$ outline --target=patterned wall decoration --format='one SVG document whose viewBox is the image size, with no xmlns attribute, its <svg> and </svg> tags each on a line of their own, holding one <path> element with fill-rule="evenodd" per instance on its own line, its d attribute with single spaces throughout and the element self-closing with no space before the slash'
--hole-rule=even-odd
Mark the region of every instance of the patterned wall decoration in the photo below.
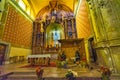
<svg viewBox="0 0 120 80">
<path fill-rule="evenodd" d="M 13 44 L 14 45 L 19 46 L 30 47 L 31 46 L 32 38 L 32 22 L 30 21 L 21 14 L 15 10 L 15 8 L 9 5 L 8 9 L 8 13 L 5 26 L 4 30 L 4 34 L 3 35 L 2 40 Z"/>
</svg>

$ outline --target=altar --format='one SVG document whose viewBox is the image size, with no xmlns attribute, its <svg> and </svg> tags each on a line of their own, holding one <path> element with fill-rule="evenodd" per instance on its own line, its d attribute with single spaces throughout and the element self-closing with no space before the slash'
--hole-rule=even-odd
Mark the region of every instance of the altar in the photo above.
<svg viewBox="0 0 120 80">
<path fill-rule="evenodd" d="M 49 54 L 40 54 L 38 55 L 28 55 L 27 58 L 44 58 L 51 57 L 51 55 Z"/>
<path fill-rule="evenodd" d="M 29 55 L 27 56 L 28 62 L 29 63 L 32 65 L 48 65 L 50 61 L 58 60 L 57 59 L 58 54 L 37 54 L 35 55 Z"/>
</svg>

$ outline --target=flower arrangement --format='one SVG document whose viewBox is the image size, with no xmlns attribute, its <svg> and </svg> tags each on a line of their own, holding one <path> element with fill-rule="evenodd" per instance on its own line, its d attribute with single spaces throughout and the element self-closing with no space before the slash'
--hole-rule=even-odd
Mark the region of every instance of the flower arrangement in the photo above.
<svg viewBox="0 0 120 80">
<path fill-rule="evenodd" d="M 38 77 L 38 79 L 42 80 L 40 79 L 42 79 L 43 72 L 43 68 L 42 70 L 41 66 L 40 66 L 36 68 L 36 73 Z"/>
<path fill-rule="evenodd" d="M 101 66 L 100 71 L 102 75 L 102 80 L 109 80 L 110 75 L 111 77 L 111 72 L 109 68 Z"/>
<path fill-rule="evenodd" d="M 78 77 L 77 73 L 71 70 L 68 70 L 68 71 L 65 76 L 66 79 L 69 80 L 76 80 L 77 75 Z"/>
</svg>

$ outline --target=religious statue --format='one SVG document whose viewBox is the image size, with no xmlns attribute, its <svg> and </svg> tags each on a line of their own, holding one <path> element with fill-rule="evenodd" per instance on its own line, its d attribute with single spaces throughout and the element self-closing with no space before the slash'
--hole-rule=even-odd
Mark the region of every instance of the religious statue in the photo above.
<svg viewBox="0 0 120 80">
<path fill-rule="evenodd" d="M 43 34 L 44 30 L 43 26 L 44 26 L 41 20 L 40 25 L 40 32 L 42 32 Z"/>
<path fill-rule="evenodd" d="M 66 56 L 64 52 L 65 51 L 60 50 L 58 57 L 58 67 L 68 68 L 67 67 Z"/>
<path fill-rule="evenodd" d="M 80 54 L 78 50 L 77 50 L 75 54 L 75 62 L 81 61 L 80 60 Z"/>
<path fill-rule="evenodd" d="M 66 59 L 65 51 L 64 50 L 60 56 L 61 61 L 65 61 Z"/>
</svg>

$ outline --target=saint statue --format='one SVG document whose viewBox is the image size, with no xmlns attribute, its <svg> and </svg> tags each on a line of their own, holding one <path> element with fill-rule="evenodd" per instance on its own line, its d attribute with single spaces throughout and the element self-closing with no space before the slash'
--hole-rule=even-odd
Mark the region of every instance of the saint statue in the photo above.
<svg viewBox="0 0 120 80">
<path fill-rule="evenodd" d="M 75 62 L 80 61 L 80 54 L 78 50 L 77 50 L 75 54 Z"/>
<path fill-rule="evenodd" d="M 65 51 L 64 50 L 60 56 L 61 60 L 61 61 L 65 61 L 66 59 Z"/>
</svg>

